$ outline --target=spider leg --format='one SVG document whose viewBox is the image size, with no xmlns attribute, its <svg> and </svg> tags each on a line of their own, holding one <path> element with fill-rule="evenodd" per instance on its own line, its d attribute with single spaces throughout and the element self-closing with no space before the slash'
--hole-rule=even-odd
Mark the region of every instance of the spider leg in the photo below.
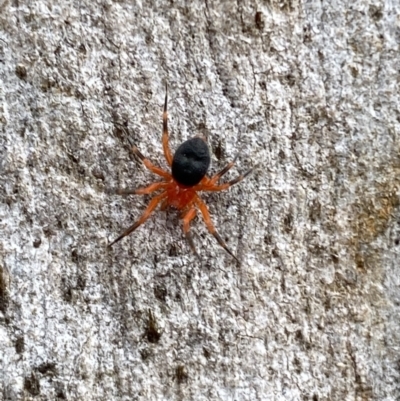
<svg viewBox="0 0 400 401">
<path fill-rule="evenodd" d="M 233 167 L 238 157 L 238 155 L 236 155 L 233 160 L 229 163 L 219 172 L 214 175 L 210 180 L 212 184 L 216 184 L 216 182 L 218 182 L 221 177 Z"/>
<path fill-rule="evenodd" d="M 169 205 L 168 198 L 167 198 L 163 200 L 161 204 L 160 209 L 161 211 L 165 211 L 168 207 Z"/>
<path fill-rule="evenodd" d="M 240 182 L 248 176 L 252 171 L 252 169 L 251 169 L 246 172 L 233 179 L 228 182 L 221 184 L 217 185 L 210 180 L 202 184 L 202 183 L 199 184 L 194 187 L 194 190 L 199 191 L 209 191 L 213 192 L 222 191 L 227 189 L 233 185 L 238 183 Z"/>
<path fill-rule="evenodd" d="M 167 179 L 171 179 L 171 175 L 160 168 L 156 166 L 148 159 L 144 157 L 144 156 L 139 150 L 136 146 L 132 146 L 132 152 L 139 158 L 148 169 L 154 173 Z M 132 143 L 129 138 L 127 131 L 124 126 L 115 122 L 113 123 L 119 127 L 120 127 L 127 137 L 128 141 L 132 145 Z"/>
<path fill-rule="evenodd" d="M 245 172 L 245 173 L 240 175 L 234 179 L 231 180 L 227 183 L 221 185 L 225 185 L 228 184 L 227 188 L 240 182 L 246 178 L 253 170 L 254 169 L 250 169 Z"/>
<path fill-rule="evenodd" d="M 151 214 L 155 209 L 161 200 L 167 196 L 166 192 L 162 192 L 162 193 L 154 197 L 150 202 L 150 203 L 139 219 L 132 225 L 128 228 L 118 237 L 107 246 L 110 247 L 123 238 L 131 233 L 147 220 Z"/>
<path fill-rule="evenodd" d="M 163 131 L 162 140 L 165 157 L 167 161 L 170 166 L 172 165 L 173 157 L 169 146 L 168 127 L 168 123 L 167 104 L 168 98 L 167 89 L 168 89 L 166 84 L 166 90 L 164 106 L 163 113 Z"/>
<path fill-rule="evenodd" d="M 197 257 L 200 261 L 201 259 L 196 249 L 194 243 L 193 238 L 190 231 L 190 222 L 196 215 L 196 209 L 192 208 L 188 210 L 188 212 L 184 215 L 183 220 L 183 230 L 185 234 L 187 240 L 192 251 Z"/>
<path fill-rule="evenodd" d="M 220 245 L 222 247 L 234 258 L 239 262 L 239 261 L 236 256 L 232 253 L 216 230 L 211 218 L 210 214 L 206 205 L 201 199 L 198 195 L 195 200 L 195 201 L 201 212 L 208 230 L 216 239 Z"/>
<path fill-rule="evenodd" d="M 172 179 L 171 178 L 171 175 L 167 172 L 160 168 L 156 166 L 148 159 L 142 154 L 136 146 L 135 145 L 132 149 L 133 153 L 141 160 L 147 169 L 148 169 L 155 174 L 159 175 L 168 180 Z"/>
<path fill-rule="evenodd" d="M 165 182 L 158 182 L 156 183 L 151 184 L 148 186 L 143 188 L 135 189 L 126 189 L 120 188 L 122 189 L 116 189 L 114 193 L 120 195 L 125 195 L 136 194 L 140 195 L 149 194 L 169 185 Z"/>
</svg>

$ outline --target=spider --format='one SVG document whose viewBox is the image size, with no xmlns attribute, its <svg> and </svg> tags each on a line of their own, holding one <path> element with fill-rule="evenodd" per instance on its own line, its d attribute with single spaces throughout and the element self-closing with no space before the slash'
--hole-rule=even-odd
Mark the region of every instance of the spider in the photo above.
<svg viewBox="0 0 400 401">
<path fill-rule="evenodd" d="M 198 208 L 203 218 L 208 230 L 216 239 L 221 246 L 234 258 L 238 261 L 216 230 L 207 207 L 199 195 L 198 191 L 209 191 L 213 192 L 222 191 L 241 181 L 251 173 L 252 169 L 225 183 L 220 184 L 218 180 L 234 166 L 237 156 L 220 171 L 210 178 L 206 174 L 210 164 L 210 152 L 206 143 L 201 137 L 194 137 L 180 144 L 173 157 L 169 145 L 168 123 L 167 110 L 168 94 L 166 90 L 163 112 L 163 128 L 162 141 L 164 154 L 167 162 L 171 169 L 171 173 L 156 166 L 148 159 L 144 157 L 137 147 L 133 146 L 132 151 L 143 163 L 148 170 L 161 177 L 162 181 L 153 183 L 146 187 L 137 189 L 117 189 L 115 194 L 126 195 L 135 194 L 140 195 L 151 194 L 160 191 L 157 195 L 153 197 L 148 206 L 139 219 L 107 246 L 110 247 L 135 230 L 147 220 L 160 203 L 162 210 L 170 206 L 182 211 L 183 230 L 190 247 L 194 254 L 200 259 L 199 255 L 196 250 L 190 230 L 190 222 L 195 218 Z"/>
</svg>

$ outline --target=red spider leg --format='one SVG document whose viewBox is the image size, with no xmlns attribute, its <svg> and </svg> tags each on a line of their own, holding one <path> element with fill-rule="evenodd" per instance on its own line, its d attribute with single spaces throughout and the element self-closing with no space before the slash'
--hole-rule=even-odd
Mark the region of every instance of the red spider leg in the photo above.
<svg viewBox="0 0 400 401">
<path fill-rule="evenodd" d="M 196 215 L 196 209 L 192 208 L 188 210 L 188 212 L 184 215 L 183 220 L 183 230 L 185 234 L 187 240 L 192 251 L 197 257 L 200 261 L 201 260 L 199 255 L 196 250 L 192 236 L 190 230 L 190 222 Z"/>
<path fill-rule="evenodd" d="M 223 175 L 231 169 L 234 165 L 238 157 L 238 155 L 236 155 L 234 159 L 224 167 L 221 171 L 217 173 L 212 177 L 210 178 L 211 184 L 216 184 Z"/>
<path fill-rule="evenodd" d="M 171 174 L 156 166 L 148 159 L 142 154 L 136 146 L 135 145 L 132 149 L 133 153 L 141 160 L 147 169 L 148 169 L 155 174 L 159 175 L 168 180 L 172 178 Z"/>
<path fill-rule="evenodd" d="M 148 206 L 139 219 L 132 225 L 128 228 L 117 238 L 108 245 L 108 247 L 110 247 L 117 242 L 123 238 L 131 233 L 147 220 L 151 214 L 155 209 L 161 200 L 167 196 L 167 194 L 164 190 L 163 192 L 153 198 L 150 202 Z"/>
<path fill-rule="evenodd" d="M 173 157 L 169 146 L 168 127 L 168 123 L 167 104 L 168 98 L 167 91 L 167 87 L 166 85 L 166 90 L 164 106 L 163 115 L 163 130 L 162 141 L 165 158 L 170 166 L 172 165 Z"/>
<path fill-rule="evenodd" d="M 226 190 L 227 189 L 233 185 L 238 183 L 240 182 L 248 176 L 252 171 L 252 169 L 250 169 L 250 170 L 230 181 L 229 182 L 218 185 L 213 184 L 211 179 L 204 180 L 204 178 L 200 184 L 199 184 L 194 187 L 194 190 L 199 191 L 210 191 L 214 192 Z"/>
<path fill-rule="evenodd" d="M 114 194 L 122 195 L 126 195 L 135 194 L 140 195 L 149 194 L 158 190 L 162 188 L 168 187 L 168 183 L 164 182 L 158 182 L 156 183 L 151 184 L 148 186 L 143 188 L 135 189 L 117 189 Z"/>
<path fill-rule="evenodd" d="M 239 261 L 236 256 L 232 253 L 216 230 L 211 218 L 210 214 L 206 205 L 201 199 L 198 195 L 197 195 L 195 199 L 195 203 L 199 208 L 204 220 L 208 230 L 216 239 L 220 245 L 222 247 L 234 258 L 239 262 Z"/>
<path fill-rule="evenodd" d="M 165 198 L 161 204 L 160 209 L 162 211 L 166 211 L 166 210 L 170 205 L 167 197 L 166 200 Z"/>
</svg>

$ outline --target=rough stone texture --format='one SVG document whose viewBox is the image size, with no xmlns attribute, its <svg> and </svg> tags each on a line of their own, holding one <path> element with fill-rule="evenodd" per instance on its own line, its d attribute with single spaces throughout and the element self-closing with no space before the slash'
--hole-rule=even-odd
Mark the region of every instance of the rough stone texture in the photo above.
<svg viewBox="0 0 400 401">
<path fill-rule="evenodd" d="M 399 68 L 400 18 L 398 1 L 219 1 L 27 1 L 1 0 L 0 11 L 0 400 L 400 400 L 400 215 L 399 204 L 400 158 Z M 106 193 L 108 188 L 142 186 L 155 179 L 130 152 L 129 139 L 157 163 L 165 167 L 161 143 L 161 114 L 166 82 L 169 86 L 171 143 L 174 149 L 184 140 L 199 133 L 207 138 L 212 151 L 212 171 L 219 170 L 240 151 L 237 166 L 227 178 L 254 166 L 253 176 L 225 193 L 203 194 L 222 236 L 241 261 L 240 266 L 220 248 L 199 218 L 194 222 L 195 242 L 203 259 L 200 264 L 186 244 L 177 212 L 158 212 L 133 234 L 108 250 L 105 246 L 142 213 L 150 197 L 120 197 Z M 128 139 L 119 124 L 129 127 Z"/>
</svg>

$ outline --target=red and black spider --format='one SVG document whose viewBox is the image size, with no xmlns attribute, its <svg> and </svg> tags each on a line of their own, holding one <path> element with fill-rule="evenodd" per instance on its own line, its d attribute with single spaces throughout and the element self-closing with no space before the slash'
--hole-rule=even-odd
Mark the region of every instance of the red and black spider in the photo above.
<svg viewBox="0 0 400 401">
<path fill-rule="evenodd" d="M 120 189 L 115 192 L 121 195 L 136 194 L 140 195 L 149 194 L 158 191 L 162 191 L 153 198 L 141 217 L 118 237 L 108 245 L 110 247 L 117 242 L 134 231 L 149 218 L 160 202 L 162 210 L 170 206 L 182 211 L 183 230 L 190 246 L 195 255 L 200 259 L 195 247 L 190 230 L 190 223 L 196 215 L 198 207 L 209 231 L 226 251 L 237 260 L 236 256 L 232 253 L 216 230 L 211 220 L 210 214 L 206 205 L 200 197 L 197 191 L 222 191 L 243 180 L 252 171 L 251 169 L 227 183 L 219 184 L 220 178 L 234 166 L 236 157 L 219 172 L 210 178 L 206 176 L 210 163 L 210 153 L 207 145 L 204 140 L 198 137 L 191 138 L 180 145 L 173 157 L 169 145 L 167 115 L 167 102 L 168 98 L 166 92 L 163 113 L 163 131 L 162 140 L 165 157 L 171 169 L 170 173 L 156 166 L 141 153 L 134 145 L 133 152 L 151 172 L 162 177 L 163 181 L 153 183 L 144 188 L 136 189 Z"/>
</svg>

